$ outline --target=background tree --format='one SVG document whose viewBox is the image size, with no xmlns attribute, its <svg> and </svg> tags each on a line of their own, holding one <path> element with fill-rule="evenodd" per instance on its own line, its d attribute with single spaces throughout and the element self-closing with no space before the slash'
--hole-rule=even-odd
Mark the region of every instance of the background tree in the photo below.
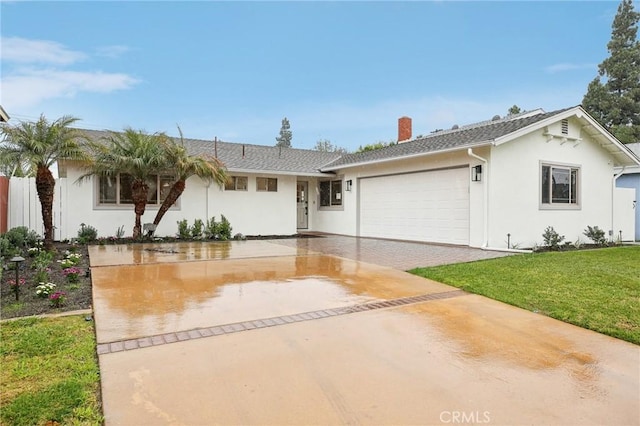
<svg viewBox="0 0 640 426">
<path fill-rule="evenodd" d="M 52 165 L 60 160 L 82 160 L 86 158 L 85 151 L 80 147 L 81 134 L 70 126 L 80 119 L 69 116 L 64 116 L 52 122 L 48 121 L 42 114 L 37 122 L 24 121 L 14 126 L 3 124 L 1 130 L 3 143 L 0 147 L 0 162 L 5 168 L 19 166 L 21 172 L 32 174 L 35 172 L 35 180 L 37 192 L 41 207 L 44 231 L 44 242 L 47 249 L 53 249 L 53 236 L 54 232 L 52 212 L 55 187 L 55 179 L 50 169 Z"/>
<path fill-rule="evenodd" d="M 612 25 L 612 36 L 607 46 L 610 56 L 599 65 L 599 75 L 590 83 L 582 102 L 585 109 L 623 143 L 628 143 L 640 141 L 640 43 L 637 37 L 638 23 L 640 19 L 640 13 L 635 12 L 632 0 L 623 0 L 620 4 Z M 603 84 L 602 78 L 606 79 Z"/>
<path fill-rule="evenodd" d="M 92 155 L 91 161 L 86 165 L 86 172 L 79 180 L 85 180 L 94 175 L 102 177 L 114 177 L 118 175 L 129 175 L 131 179 L 131 191 L 135 214 L 135 223 L 133 229 L 133 238 L 139 238 L 142 234 L 141 218 L 145 211 L 148 198 L 149 186 L 147 182 L 165 169 L 166 165 L 166 155 L 168 143 L 168 137 L 163 133 L 148 134 L 128 128 L 121 133 L 112 131 L 110 136 L 102 141 L 95 141 L 90 144 Z"/>
<path fill-rule="evenodd" d="M 521 113 L 522 111 L 520 107 L 514 104 L 513 106 L 508 109 L 508 115 L 513 115 Z"/>
<path fill-rule="evenodd" d="M 290 125 L 289 121 L 286 117 L 283 118 L 279 135 L 276 139 L 277 142 L 275 146 L 290 148 L 293 145 L 291 144 L 292 138 L 292 132 L 290 129 Z"/>
<path fill-rule="evenodd" d="M 184 191 L 186 187 L 186 180 L 192 176 L 197 176 L 204 180 L 216 183 L 221 186 L 226 182 L 228 177 L 224 166 L 218 159 L 211 156 L 193 156 L 189 155 L 184 145 L 183 133 L 179 127 L 178 128 L 180 135 L 180 142 L 169 139 L 166 147 L 165 164 L 166 173 L 175 173 L 176 179 L 156 215 L 153 224 L 158 225 L 164 215 L 169 209 L 178 199 Z"/>
<path fill-rule="evenodd" d="M 344 148 L 336 146 L 330 141 L 326 139 L 319 139 L 316 143 L 313 149 L 317 151 L 325 152 L 348 153 L 348 150 Z"/>
<path fill-rule="evenodd" d="M 388 142 L 383 141 L 379 141 L 375 143 L 362 146 L 363 145 L 359 146 L 358 150 L 356 150 L 356 153 L 371 151 L 383 148 L 397 144 L 396 140 L 392 140 Z"/>
</svg>

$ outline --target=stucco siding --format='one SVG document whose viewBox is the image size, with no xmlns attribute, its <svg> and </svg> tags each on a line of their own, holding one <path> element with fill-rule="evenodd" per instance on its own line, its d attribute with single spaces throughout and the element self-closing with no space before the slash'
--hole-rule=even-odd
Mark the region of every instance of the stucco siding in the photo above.
<svg viewBox="0 0 640 426">
<path fill-rule="evenodd" d="M 544 135 L 542 129 L 507 143 L 493 147 L 490 177 L 490 201 L 489 247 L 506 248 L 507 234 L 511 234 L 511 242 L 522 247 L 531 247 L 542 242 L 542 234 L 547 226 L 553 226 L 556 231 L 565 236 L 567 241 L 586 240 L 582 233 L 587 225 L 596 225 L 607 231 L 612 227 L 612 186 L 613 168 L 611 157 L 600 145 L 586 137 L 580 142 L 562 141 L 559 137 L 549 141 Z M 576 166 L 580 168 L 578 186 L 579 209 L 552 210 L 541 207 L 541 162 L 551 164 Z"/>
<path fill-rule="evenodd" d="M 211 184 L 208 188 L 204 181 L 196 177 L 189 178 L 186 183 L 186 189 L 175 206 L 166 213 L 156 231 L 157 236 L 174 236 L 177 232 L 177 222 L 185 218 L 191 225 L 196 218 L 204 221 L 214 215 L 218 222 L 223 213 L 231 223 L 234 233 L 242 233 L 246 235 L 279 235 L 292 234 L 296 232 L 295 176 L 240 174 L 248 177 L 248 191 L 225 191 L 215 184 Z M 124 225 L 125 235 L 131 235 L 135 217 L 132 205 L 119 207 L 103 207 L 97 205 L 97 189 L 94 178 L 81 184 L 75 183 L 80 172 L 71 166 L 67 172 L 69 185 L 67 187 L 69 206 L 65 210 L 68 223 L 68 233 L 60 238 L 74 237 L 82 222 L 96 227 L 100 236 L 114 236 L 118 227 Z M 256 192 L 256 179 L 258 177 L 278 177 L 278 192 Z M 143 223 L 153 222 L 159 207 L 148 205 L 142 219 Z"/>
</svg>

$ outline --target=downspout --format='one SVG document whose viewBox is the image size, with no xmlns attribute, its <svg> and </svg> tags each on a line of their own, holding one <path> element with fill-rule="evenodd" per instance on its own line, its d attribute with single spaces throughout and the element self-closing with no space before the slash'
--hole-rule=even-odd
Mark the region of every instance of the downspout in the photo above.
<svg viewBox="0 0 640 426">
<path fill-rule="evenodd" d="M 212 182 L 207 180 L 205 186 L 205 217 L 208 222 L 209 219 L 209 188 Z"/>
<path fill-rule="evenodd" d="M 613 241 L 615 237 L 614 220 L 614 201 L 616 185 L 617 180 L 624 172 L 627 166 L 623 166 L 621 170 L 618 174 L 614 174 L 612 181 L 611 205 L 611 241 Z"/>
<path fill-rule="evenodd" d="M 488 211 L 489 213 L 488 204 L 489 178 L 488 160 L 474 153 L 472 148 L 468 148 L 467 152 L 469 156 L 477 159 L 483 162 L 485 169 L 485 173 L 483 195 L 483 243 L 481 248 L 486 249 L 488 246 Z"/>
</svg>

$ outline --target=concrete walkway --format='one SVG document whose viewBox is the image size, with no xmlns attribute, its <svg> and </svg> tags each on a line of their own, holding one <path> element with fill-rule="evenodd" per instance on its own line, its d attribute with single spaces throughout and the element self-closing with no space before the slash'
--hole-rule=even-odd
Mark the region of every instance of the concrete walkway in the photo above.
<svg viewBox="0 0 640 426">
<path fill-rule="evenodd" d="M 269 241 L 94 247 L 90 250 L 104 413 L 107 425 L 312 424 L 630 424 L 640 423 L 640 347 L 411 275 L 396 269 L 333 256 Z"/>
</svg>

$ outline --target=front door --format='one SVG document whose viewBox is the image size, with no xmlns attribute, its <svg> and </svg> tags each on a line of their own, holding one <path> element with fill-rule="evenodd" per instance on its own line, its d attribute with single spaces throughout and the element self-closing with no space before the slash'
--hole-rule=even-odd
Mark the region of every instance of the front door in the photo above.
<svg viewBox="0 0 640 426">
<path fill-rule="evenodd" d="M 308 182 L 304 182 L 298 181 L 297 184 L 297 229 L 308 229 L 308 200 L 309 196 L 308 191 Z"/>
</svg>

